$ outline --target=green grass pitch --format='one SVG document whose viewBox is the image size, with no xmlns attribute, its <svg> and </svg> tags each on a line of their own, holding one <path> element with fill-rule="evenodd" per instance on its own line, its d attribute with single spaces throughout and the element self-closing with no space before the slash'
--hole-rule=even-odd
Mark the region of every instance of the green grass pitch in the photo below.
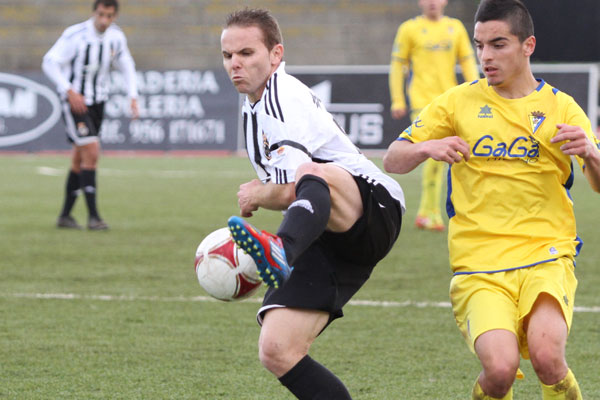
<svg viewBox="0 0 600 400">
<path fill-rule="evenodd" d="M 0 399 L 290 399 L 294 398 L 258 363 L 256 346 L 259 330 L 254 318 L 263 289 L 249 301 L 234 303 L 209 301 L 196 280 L 193 263 L 196 246 L 210 232 L 225 225 L 228 217 L 238 212 L 236 194 L 239 184 L 255 177 L 246 158 L 103 157 L 100 162 L 98 201 L 101 213 L 111 227 L 110 232 L 66 231 L 53 227 L 63 198 L 64 182 L 69 161 L 66 156 L 2 155 L 0 165 Z M 420 171 L 397 177 L 405 191 L 408 208 L 400 238 L 390 255 L 378 265 L 371 279 L 345 309 L 345 317 L 333 323 L 314 344 L 310 354 L 336 373 L 346 384 L 355 399 L 467 399 L 480 368 L 477 361 L 464 344 L 447 305 L 450 275 L 445 234 L 422 232 L 413 228 L 419 190 Z M 586 399 L 600 399 L 600 297 L 600 273 L 599 199 L 578 170 L 572 192 L 579 223 L 577 229 L 585 244 L 577 263 L 578 288 L 574 321 L 567 349 L 568 360 Z M 528 360 L 520 364 L 527 378 L 514 384 L 515 399 L 541 399 L 537 380 Z M 275 230 L 282 215 L 261 209 L 251 221 L 260 228 Z M 83 198 L 79 198 L 73 215 L 83 224 L 87 221 Z"/>
</svg>

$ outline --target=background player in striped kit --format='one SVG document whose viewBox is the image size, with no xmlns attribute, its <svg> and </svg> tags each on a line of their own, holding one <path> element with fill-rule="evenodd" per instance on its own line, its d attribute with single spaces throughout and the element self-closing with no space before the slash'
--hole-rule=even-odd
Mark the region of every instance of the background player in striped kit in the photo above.
<svg viewBox="0 0 600 400">
<path fill-rule="evenodd" d="M 67 178 L 64 204 L 57 222 L 57 227 L 81 229 L 81 227 L 70 214 L 79 192 L 83 189 L 88 209 L 88 229 L 95 230 L 109 229 L 107 225 L 100 216 L 96 204 L 96 171 L 100 148 L 99 133 L 103 117 L 104 103 L 108 97 L 108 84 L 110 68 L 114 65 L 123 72 L 131 102 L 131 114 L 134 119 L 138 117 L 136 72 L 134 62 L 129 51 L 125 36 L 118 26 L 113 23 L 117 16 L 118 10 L 118 0 L 96 0 L 93 4 L 93 16 L 88 20 L 67 28 L 62 35 L 44 57 L 42 67 L 47 76 L 55 83 L 62 102 L 63 117 L 66 125 L 67 139 L 73 145 L 70 171 Z"/>
<path fill-rule="evenodd" d="M 457 62 L 460 64 L 463 76 L 466 81 L 472 81 L 479 78 L 479 74 L 468 34 L 460 20 L 443 15 L 448 0 L 418 0 L 423 14 L 401 24 L 395 38 L 390 67 L 389 83 L 392 102 L 391 113 L 393 118 L 400 119 L 407 114 L 407 106 L 404 94 L 404 74 L 410 71 L 410 79 L 407 89 L 410 106 L 410 117 L 413 122 L 419 113 L 431 100 L 457 84 L 455 69 Z M 441 214 L 441 193 L 444 164 L 429 158 L 423 167 L 421 200 L 415 224 L 418 228 L 439 231 L 443 231 L 445 227 Z"/>
<path fill-rule="evenodd" d="M 331 321 L 342 316 L 342 308 L 367 280 L 376 263 L 387 254 L 399 234 L 404 204 L 404 196 L 398 183 L 380 170 L 357 149 L 309 88 L 284 71 L 282 38 L 277 22 L 268 11 L 246 9 L 229 15 L 221 37 L 223 64 L 233 84 L 239 92 L 247 95 L 243 107 L 246 146 L 250 160 L 259 178 L 241 185 L 238 194 L 238 203 L 242 217 L 249 217 L 260 208 L 286 211 L 276 236 L 265 232 L 259 232 L 238 216 L 231 217 L 228 223 L 236 239 L 254 259 L 265 282 L 270 285 L 258 314 L 258 321 L 262 324 L 259 342 L 259 357 L 264 366 L 278 378 L 281 383 L 299 399 L 350 399 L 346 386 L 333 373 L 308 355 L 312 343 Z M 256 242 L 252 246 L 240 240 L 242 236 Z"/>
<path fill-rule="evenodd" d="M 539 380 L 544 400 L 582 399 L 579 386 L 566 361 L 565 350 L 572 320 L 577 280 L 575 276 L 575 259 L 583 243 L 577 234 L 573 202 L 569 191 L 574 179 L 573 160 L 578 163 L 593 190 L 600 193 L 600 143 L 593 133 L 589 119 L 573 98 L 534 76 L 529 62 L 536 45 L 533 23 L 526 7 L 518 0 L 482 0 L 475 16 L 474 40 L 479 60 L 486 78 L 450 89 L 430 103 L 390 147 L 384 158 L 385 170 L 405 174 L 430 157 L 450 164 L 448 211 L 450 216 L 448 244 L 453 277 L 450 286 L 450 297 L 457 325 L 469 347 L 479 358 L 482 370 L 472 389 L 472 400 L 513 399 L 512 386 L 517 375 L 521 357 L 529 358 Z"/>
</svg>

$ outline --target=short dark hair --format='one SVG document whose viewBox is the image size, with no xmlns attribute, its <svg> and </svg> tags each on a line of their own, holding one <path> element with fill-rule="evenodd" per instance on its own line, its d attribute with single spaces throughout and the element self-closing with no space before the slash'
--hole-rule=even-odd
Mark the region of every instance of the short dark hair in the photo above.
<svg viewBox="0 0 600 400">
<path fill-rule="evenodd" d="M 529 37 L 534 35 L 534 25 L 530 13 L 523 3 L 519 0 L 482 0 L 478 7 L 475 16 L 475 23 L 480 22 L 485 22 L 495 20 L 507 22 L 510 26 L 511 33 L 518 37 L 519 41 L 522 42 Z"/>
<path fill-rule="evenodd" d="M 114 7 L 116 13 L 118 12 L 119 4 L 118 5 L 118 0 L 95 0 L 93 4 L 93 8 L 94 12 L 98 7 L 100 5 L 101 5 L 108 8 L 109 7 Z"/>
<path fill-rule="evenodd" d="M 283 43 L 282 35 L 277 21 L 269 11 L 264 9 L 258 9 L 244 8 L 244 9 L 233 12 L 226 17 L 225 28 L 233 26 L 247 27 L 254 26 L 258 27 L 263 32 L 263 42 L 269 51 L 278 44 Z"/>
</svg>

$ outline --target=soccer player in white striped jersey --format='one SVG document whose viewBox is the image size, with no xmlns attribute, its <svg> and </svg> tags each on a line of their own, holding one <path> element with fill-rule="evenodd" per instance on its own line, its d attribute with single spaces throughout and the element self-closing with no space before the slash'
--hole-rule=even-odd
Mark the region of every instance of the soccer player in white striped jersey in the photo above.
<svg viewBox="0 0 600 400">
<path fill-rule="evenodd" d="M 224 67 L 237 90 L 246 96 L 243 107 L 244 131 L 249 158 L 259 178 L 241 185 L 237 194 L 241 217 L 249 217 L 260 208 L 286 211 L 276 235 L 259 231 L 240 217 L 232 216 L 228 222 L 234 238 L 255 260 L 261 276 L 269 287 L 257 316 L 261 329 L 259 344 L 259 357 L 263 365 L 278 378 L 281 383 L 299 399 L 351 399 L 344 384 L 329 370 L 308 355 L 311 344 L 329 323 L 343 315 L 342 308 L 367 280 L 376 264 L 389 252 L 399 234 L 404 204 L 403 192 L 397 182 L 382 172 L 356 148 L 310 89 L 285 71 L 281 33 L 274 17 L 267 10 L 245 9 L 228 15 L 221 39 Z"/>
<path fill-rule="evenodd" d="M 134 62 L 129 51 L 125 36 L 119 27 L 114 24 L 118 11 L 118 0 L 95 0 L 93 4 L 93 16 L 86 21 L 67 28 L 61 36 L 43 58 L 42 68 L 46 75 L 55 83 L 62 102 L 63 117 L 66 125 L 67 139 L 72 145 L 72 156 L 70 172 L 67 178 L 65 198 L 62 210 L 57 222 L 57 227 L 81 229 L 81 227 L 70 214 L 79 192 L 83 189 L 88 209 L 88 230 L 106 230 L 108 226 L 100 216 L 96 204 L 96 171 L 100 148 L 99 134 L 104 112 L 104 104 L 108 97 L 108 84 L 110 68 L 114 65 L 123 72 L 131 102 L 131 114 L 134 119 L 138 116 L 136 72 Z"/>
</svg>

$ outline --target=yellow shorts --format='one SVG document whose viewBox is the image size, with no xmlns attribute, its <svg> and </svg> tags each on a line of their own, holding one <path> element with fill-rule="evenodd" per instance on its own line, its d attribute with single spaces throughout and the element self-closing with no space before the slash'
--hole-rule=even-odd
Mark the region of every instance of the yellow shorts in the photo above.
<svg viewBox="0 0 600 400">
<path fill-rule="evenodd" d="M 457 275 L 452 278 L 450 288 L 450 297 L 456 322 L 470 349 L 474 352 L 474 344 L 479 335 L 493 329 L 503 329 L 513 332 L 518 339 L 520 351 L 523 358 L 529 359 L 527 338 L 523 328 L 523 322 L 531 310 L 540 293 L 546 293 L 555 298 L 560 305 L 569 331 L 572 323 L 574 297 L 577 285 L 573 262 L 570 258 L 563 257 L 556 260 L 536 265 L 531 267 L 502 272 L 465 275 Z"/>
</svg>

